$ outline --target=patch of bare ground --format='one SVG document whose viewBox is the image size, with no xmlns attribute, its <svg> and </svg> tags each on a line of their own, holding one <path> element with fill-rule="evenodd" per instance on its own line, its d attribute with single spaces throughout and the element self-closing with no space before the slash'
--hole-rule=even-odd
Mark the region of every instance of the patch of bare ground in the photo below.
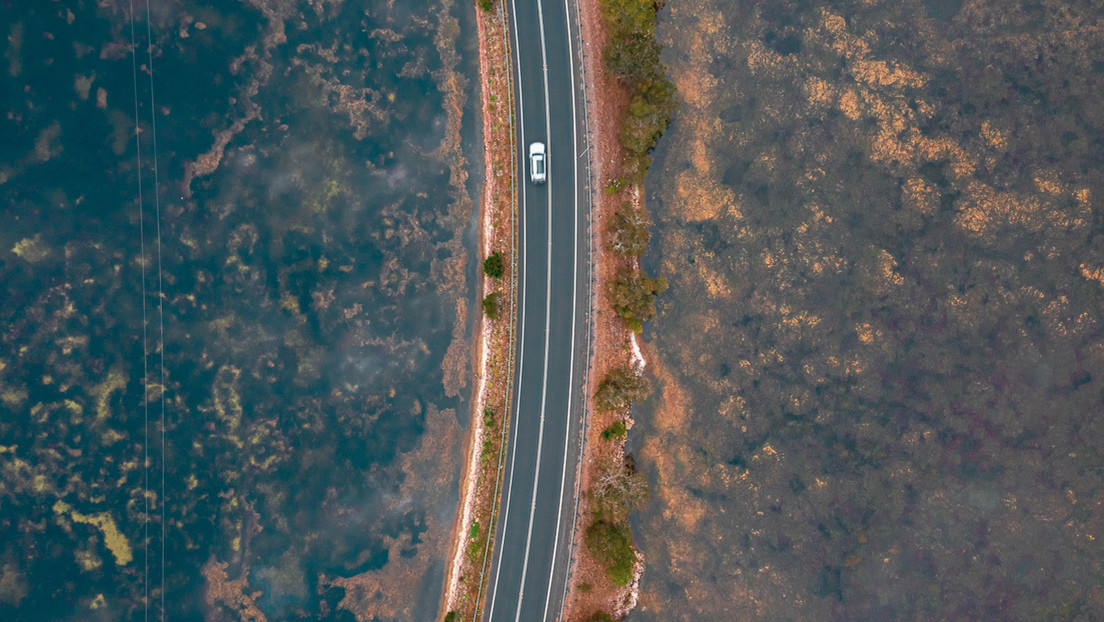
<svg viewBox="0 0 1104 622">
<path fill-rule="evenodd" d="M 512 104 L 505 17 L 496 5 L 490 12 L 476 8 L 479 45 L 485 177 L 480 208 L 481 229 L 480 260 L 497 251 L 506 258 L 501 278 L 482 278 L 481 297 L 498 294 L 500 298 L 499 320 L 492 320 L 483 313 L 472 361 L 477 377 L 469 435 L 464 455 L 464 470 L 461 480 L 461 509 L 454 522 L 449 547 L 449 563 L 440 611 L 443 617 L 452 612 L 459 621 L 479 618 L 486 586 L 484 574 L 490 554 L 497 511 L 497 490 L 502 442 L 509 423 L 506 419 L 510 397 L 513 360 L 513 324 L 516 300 L 515 281 L 516 253 L 513 153 Z"/>
</svg>

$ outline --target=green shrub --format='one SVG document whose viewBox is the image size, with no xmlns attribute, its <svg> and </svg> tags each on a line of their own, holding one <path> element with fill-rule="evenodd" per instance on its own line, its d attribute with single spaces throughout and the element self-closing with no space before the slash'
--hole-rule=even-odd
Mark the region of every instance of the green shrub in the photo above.
<svg viewBox="0 0 1104 622">
<path fill-rule="evenodd" d="M 635 553 L 632 543 L 632 535 L 627 525 L 623 523 L 615 523 L 599 520 L 589 526 L 586 533 L 586 544 L 589 552 L 600 560 L 605 567 L 607 576 L 617 585 L 624 586 L 628 584 L 632 577 L 632 571 L 636 560 Z"/>
<path fill-rule="evenodd" d="M 613 423 L 602 431 L 601 435 L 604 440 L 610 440 L 614 438 L 626 438 L 627 429 L 625 423 L 619 420 Z"/>
<path fill-rule="evenodd" d="M 478 6 L 483 10 L 488 12 L 492 11 L 494 7 L 493 0 L 478 0 Z"/>
<path fill-rule="evenodd" d="M 640 160 L 651 151 L 666 128 L 669 119 L 675 108 L 674 97 L 674 86 L 665 77 L 661 76 L 645 84 L 651 90 L 635 93 L 630 102 L 627 113 L 623 118 L 619 135 L 620 141 L 635 159 Z"/>
<path fill-rule="evenodd" d="M 593 585 L 588 582 L 584 582 L 577 585 L 578 590 L 583 593 L 589 593 L 593 589 Z"/>
<path fill-rule="evenodd" d="M 496 292 L 490 294 L 483 299 L 482 304 L 484 311 L 489 318 L 493 320 L 497 320 L 500 313 L 500 293 Z"/>
<path fill-rule="evenodd" d="M 484 438 L 481 451 L 481 464 L 485 464 L 495 453 L 496 447 L 496 443 L 494 438 Z"/>
<path fill-rule="evenodd" d="M 616 411 L 627 410 L 633 401 L 638 401 L 647 395 L 648 386 L 645 380 L 627 367 L 620 367 L 609 371 L 606 376 L 599 384 L 596 390 L 595 399 L 597 408 L 602 411 Z"/>
<path fill-rule="evenodd" d="M 587 618 L 585 622 L 618 622 L 607 613 L 602 611 L 597 611 Z"/>
<path fill-rule="evenodd" d="M 610 180 L 605 188 L 606 194 L 611 195 L 615 194 L 624 188 L 627 183 L 626 179 L 620 177 Z"/>
<path fill-rule="evenodd" d="M 483 263 L 483 270 L 486 275 L 492 278 L 501 278 L 504 273 L 504 261 L 500 252 L 496 251 L 487 257 Z"/>
<path fill-rule="evenodd" d="M 636 270 L 625 268 L 608 286 L 608 292 L 612 308 L 621 317 L 625 319 L 628 326 L 637 333 L 642 331 L 644 321 L 652 320 L 656 316 L 655 297 L 666 290 L 668 286 L 664 278 L 653 279 Z"/>
<path fill-rule="evenodd" d="M 455 611 L 450 611 L 443 617 L 443 622 L 455 622 L 457 619 L 458 613 Z"/>
</svg>

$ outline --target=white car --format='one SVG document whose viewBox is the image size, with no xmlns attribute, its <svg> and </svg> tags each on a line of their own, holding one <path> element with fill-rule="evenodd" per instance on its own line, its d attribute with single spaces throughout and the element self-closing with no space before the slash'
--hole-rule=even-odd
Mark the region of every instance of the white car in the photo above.
<svg viewBox="0 0 1104 622">
<path fill-rule="evenodd" d="M 546 182 L 546 152 L 544 143 L 538 142 L 533 142 L 529 148 L 530 172 L 531 181 L 535 184 L 540 184 Z"/>
</svg>

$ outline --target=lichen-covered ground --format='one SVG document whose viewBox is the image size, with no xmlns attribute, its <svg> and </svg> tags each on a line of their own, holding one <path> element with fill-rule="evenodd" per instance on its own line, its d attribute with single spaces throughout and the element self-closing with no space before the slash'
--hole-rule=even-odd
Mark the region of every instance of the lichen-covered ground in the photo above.
<svg viewBox="0 0 1104 622">
<path fill-rule="evenodd" d="M 648 186 L 659 225 L 652 259 L 670 283 L 651 342 L 661 390 L 641 412 L 636 462 L 655 485 L 651 503 L 634 521 L 648 563 L 637 620 L 1101 619 L 1104 615 L 1104 450 L 1104 105 L 1104 5 L 1085 1 L 934 1 L 774 2 L 679 0 L 661 11 L 660 37 L 683 104 L 658 153 Z"/>
<path fill-rule="evenodd" d="M 329 0 L 253 0 L 243 3 L 152 3 L 148 26 L 145 2 L 135 2 L 134 38 L 128 2 L 20 3 L 3 10 L 0 100 L 0 385 L 0 619 L 155 619 L 185 620 L 430 619 L 436 614 L 456 496 L 470 348 L 471 210 L 478 183 L 467 179 L 468 168 L 481 175 L 469 85 L 475 74 L 471 5 L 447 0 L 406 3 Z"/>
</svg>

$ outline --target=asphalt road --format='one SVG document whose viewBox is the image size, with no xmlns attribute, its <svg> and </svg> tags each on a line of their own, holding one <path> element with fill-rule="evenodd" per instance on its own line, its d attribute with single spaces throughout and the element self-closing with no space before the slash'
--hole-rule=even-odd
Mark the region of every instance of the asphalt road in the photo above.
<svg viewBox="0 0 1104 622">
<path fill-rule="evenodd" d="M 574 518 L 576 469 L 578 465 L 585 357 L 588 256 L 585 234 L 587 215 L 582 97 L 578 70 L 578 32 L 572 0 L 508 0 L 515 78 L 520 211 L 519 305 L 515 402 L 495 552 L 484 617 L 494 622 L 556 620 L 560 617 Z M 528 145 L 534 141 L 547 145 L 548 182 L 540 186 L 529 182 Z"/>
</svg>

